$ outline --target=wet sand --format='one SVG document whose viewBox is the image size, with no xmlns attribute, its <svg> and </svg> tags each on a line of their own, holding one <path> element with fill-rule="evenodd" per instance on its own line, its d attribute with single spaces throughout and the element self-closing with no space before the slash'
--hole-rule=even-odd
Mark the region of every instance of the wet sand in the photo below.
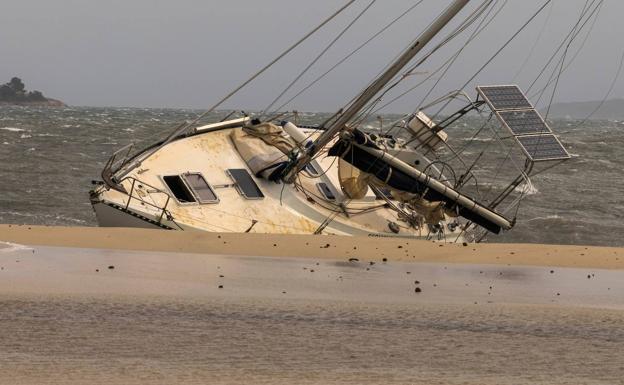
<svg viewBox="0 0 624 385">
<path fill-rule="evenodd" d="M 624 269 L 624 248 L 521 244 L 482 244 L 474 245 L 450 244 L 394 238 L 295 235 L 283 235 L 214 233 L 112 228 L 80 227 L 57 227 L 17 225 L 0 225 L 0 241 L 34 245 L 130 250 L 195 253 L 209 254 L 334 259 L 357 258 L 363 260 L 381 261 L 385 258 L 391 261 L 434 262 L 476 264 L 496 264 L 530 266 L 546 266 L 612 269 Z"/>
<path fill-rule="evenodd" d="M 96 383 L 119 384 L 237 384 L 244 383 L 295 384 L 622 384 L 624 377 L 624 270 L 613 269 L 434 262 L 419 262 L 360 258 L 357 262 L 346 257 L 267 257 L 0 244 L 0 384 L 73 384 Z"/>
<path fill-rule="evenodd" d="M 520 245 L 453 245 L 405 240 L 319 236 L 271 236 L 252 234 L 213 234 L 132 229 L 70 228 L 0 225 L 0 384 L 239 384 L 244 383 L 295 384 L 624 384 L 624 268 L 621 249 L 572 246 Z"/>
</svg>

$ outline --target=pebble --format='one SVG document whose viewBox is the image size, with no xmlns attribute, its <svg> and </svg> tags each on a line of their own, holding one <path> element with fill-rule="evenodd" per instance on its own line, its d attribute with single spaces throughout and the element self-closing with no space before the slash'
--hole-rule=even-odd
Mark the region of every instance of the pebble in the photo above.
<svg viewBox="0 0 624 385">
<path fill-rule="evenodd" d="M 415 290 L 416 293 L 421 293 L 422 291 L 422 289 L 418 287 L 416 287 Z"/>
<path fill-rule="evenodd" d="M 219 285 L 218 287 L 219 289 L 223 289 L 223 285 Z"/>
<path fill-rule="evenodd" d="M 382 258 L 383 263 L 384 262 L 387 262 L 387 258 L 383 257 L 385 258 Z"/>
<path fill-rule="evenodd" d="M 467 248 L 468 244 L 467 242 L 463 242 L 462 244 L 465 248 L 466 246 Z"/>
<path fill-rule="evenodd" d="M 371 261 L 370 260 L 369 265 L 373 266 L 375 263 L 376 262 Z"/>
<path fill-rule="evenodd" d="M 349 258 L 349 262 L 357 262 L 360 260 L 357 258 Z"/>
<path fill-rule="evenodd" d="M 420 281 L 416 280 L 415 283 L 417 285 L 421 284 L 420 283 Z"/>
<path fill-rule="evenodd" d="M 95 269 L 96 272 L 99 272 L 99 269 Z"/>
<path fill-rule="evenodd" d="M 219 278 L 224 278 L 224 275 L 219 275 Z"/>
<path fill-rule="evenodd" d="M 109 268 L 108 269 L 112 270 L 115 269 L 115 266 L 111 265 L 107 267 Z"/>
</svg>

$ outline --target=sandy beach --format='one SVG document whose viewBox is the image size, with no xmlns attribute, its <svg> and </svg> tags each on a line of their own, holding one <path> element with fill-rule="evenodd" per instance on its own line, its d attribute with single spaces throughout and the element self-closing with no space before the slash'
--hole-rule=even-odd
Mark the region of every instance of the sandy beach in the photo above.
<svg viewBox="0 0 624 385">
<path fill-rule="evenodd" d="M 64 227 L 18 225 L 0 225 L 0 241 L 32 245 L 90 248 L 232 255 L 341 259 L 357 258 L 362 260 L 381 261 L 385 258 L 392 261 L 411 262 L 435 262 L 477 264 L 497 264 L 529 266 L 546 266 L 609 269 L 624 269 L 624 249 L 619 248 L 603 247 L 520 244 L 446 244 L 438 242 L 417 241 L 399 238 L 356 237 L 262 234 L 243 234 L 167 231 L 130 228 Z"/>
<path fill-rule="evenodd" d="M 620 249 L 570 246 L 484 244 L 463 246 L 404 240 L 314 236 L 270 236 L 255 234 L 214 234 L 127 229 L 0 226 L 0 384 L 196 384 L 200 383 L 331 384 L 622 384 L 624 362 L 620 350 L 624 343 L 624 274 Z"/>
</svg>

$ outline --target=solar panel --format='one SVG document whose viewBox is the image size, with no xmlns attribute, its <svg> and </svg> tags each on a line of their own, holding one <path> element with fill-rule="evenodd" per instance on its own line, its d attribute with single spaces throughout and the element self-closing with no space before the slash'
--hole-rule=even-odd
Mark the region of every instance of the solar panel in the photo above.
<svg viewBox="0 0 624 385">
<path fill-rule="evenodd" d="M 531 109 L 529 110 L 519 110 L 497 111 L 497 114 L 502 123 L 511 131 L 513 135 L 541 134 L 552 133 L 550 129 L 536 110 Z"/>
<path fill-rule="evenodd" d="M 247 199 L 260 199 L 264 198 L 264 195 L 251 176 L 246 169 L 228 169 L 227 172 L 234 181 L 235 181 L 237 190 Z"/>
<path fill-rule="evenodd" d="M 533 161 L 563 160 L 571 158 L 570 156 L 563 146 L 555 136 L 551 134 L 541 134 L 537 135 L 517 136 L 516 138 L 528 157 Z"/>
<path fill-rule="evenodd" d="M 477 90 L 494 111 L 516 109 L 532 109 L 533 107 L 522 91 L 515 85 L 508 85 L 504 86 L 483 86 L 477 87 Z"/>
</svg>

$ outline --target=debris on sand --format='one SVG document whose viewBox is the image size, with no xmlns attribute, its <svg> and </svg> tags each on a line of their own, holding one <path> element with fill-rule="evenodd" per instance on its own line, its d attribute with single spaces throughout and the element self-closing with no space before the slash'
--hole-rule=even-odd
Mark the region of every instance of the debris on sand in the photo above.
<svg viewBox="0 0 624 385">
<path fill-rule="evenodd" d="M 349 262 L 359 262 L 359 259 L 357 258 L 349 258 Z"/>
<path fill-rule="evenodd" d="M 416 293 L 421 293 L 422 291 L 422 289 L 420 287 L 416 287 L 415 290 Z"/>
<path fill-rule="evenodd" d="M 113 265 L 111 265 L 107 267 L 109 268 L 107 269 L 111 270 L 115 269 L 115 266 Z"/>
</svg>

